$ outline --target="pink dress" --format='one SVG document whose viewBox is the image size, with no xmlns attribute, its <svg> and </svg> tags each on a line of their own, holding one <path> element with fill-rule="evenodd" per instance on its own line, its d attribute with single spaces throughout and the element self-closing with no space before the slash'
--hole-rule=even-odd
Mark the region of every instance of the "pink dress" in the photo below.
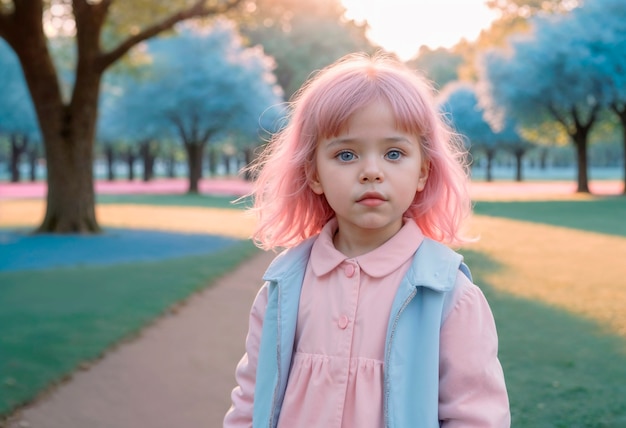
<svg viewBox="0 0 626 428">
<path fill-rule="evenodd" d="M 299 309 L 293 362 L 279 421 L 279 428 L 312 426 L 325 427 L 382 427 L 383 362 L 386 332 L 392 304 L 399 284 L 411 264 L 412 257 L 424 238 L 415 223 L 410 220 L 395 236 L 375 250 L 364 255 L 350 259 L 334 248 L 332 240 L 336 227 L 334 220 L 326 226 L 313 246 L 309 263 L 305 274 Z"/>
<path fill-rule="evenodd" d="M 424 238 L 418 226 L 412 221 L 407 221 L 399 232 L 383 245 L 369 253 L 350 259 L 335 249 L 332 239 L 338 225 L 332 219 L 324 228 L 314 244 L 305 274 L 298 315 L 294 356 L 278 424 L 278 428 L 322 427 L 327 428 L 383 428 L 383 384 L 385 339 L 392 303 L 398 286 L 410 265 L 414 254 Z M 440 346 L 439 416 L 444 428 L 509 427 L 508 401 L 502 370 L 497 357 L 497 335 L 491 311 L 481 291 L 459 272 L 450 312 L 442 323 Z M 258 348 L 268 291 L 263 288 L 253 305 L 247 342 L 247 353 L 240 362 L 236 374 L 239 385 L 233 392 L 233 405 L 226 416 L 224 427 L 251 427 L 254 385 Z"/>
</svg>

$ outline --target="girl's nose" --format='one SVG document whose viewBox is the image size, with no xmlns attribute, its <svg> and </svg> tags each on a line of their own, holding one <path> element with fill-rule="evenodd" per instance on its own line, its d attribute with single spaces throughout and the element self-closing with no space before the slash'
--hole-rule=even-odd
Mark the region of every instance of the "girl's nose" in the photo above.
<svg viewBox="0 0 626 428">
<path fill-rule="evenodd" d="M 384 177 L 382 170 L 379 164 L 376 160 L 368 160 L 364 165 L 360 175 L 359 180 L 362 183 L 379 182 L 383 181 Z"/>
</svg>

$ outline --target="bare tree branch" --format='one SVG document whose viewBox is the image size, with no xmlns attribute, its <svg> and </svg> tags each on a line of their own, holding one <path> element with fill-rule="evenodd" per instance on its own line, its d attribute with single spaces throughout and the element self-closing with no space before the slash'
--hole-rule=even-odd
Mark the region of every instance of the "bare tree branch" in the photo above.
<svg viewBox="0 0 626 428">
<path fill-rule="evenodd" d="M 558 122 L 562 124 L 566 131 L 569 135 L 572 135 L 570 127 L 565 117 L 562 115 L 560 113 L 550 102 L 547 106 L 548 111 L 549 111 Z"/>
<path fill-rule="evenodd" d="M 170 16 L 162 21 L 146 28 L 139 33 L 130 37 L 121 43 L 115 48 L 100 57 L 98 68 L 102 71 L 112 64 L 128 52 L 131 48 L 139 43 L 152 37 L 172 27 L 179 22 L 192 18 L 221 14 L 233 9 L 239 5 L 243 0 L 230 0 L 225 3 L 221 3 L 215 6 L 205 6 L 206 0 L 199 0 L 192 6 L 175 14 Z"/>
</svg>

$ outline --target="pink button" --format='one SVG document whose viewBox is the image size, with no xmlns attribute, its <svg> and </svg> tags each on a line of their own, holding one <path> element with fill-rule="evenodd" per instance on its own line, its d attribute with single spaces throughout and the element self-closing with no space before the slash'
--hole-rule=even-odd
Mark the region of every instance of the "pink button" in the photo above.
<svg viewBox="0 0 626 428">
<path fill-rule="evenodd" d="M 345 315 L 341 315 L 343 316 L 340 316 L 338 321 L 338 325 L 341 329 L 345 329 L 348 325 L 349 321 L 348 317 Z"/>
<path fill-rule="evenodd" d="M 355 269 L 354 265 L 350 264 L 349 264 L 344 267 L 344 272 L 346 276 L 350 278 L 354 275 L 355 271 Z"/>
</svg>

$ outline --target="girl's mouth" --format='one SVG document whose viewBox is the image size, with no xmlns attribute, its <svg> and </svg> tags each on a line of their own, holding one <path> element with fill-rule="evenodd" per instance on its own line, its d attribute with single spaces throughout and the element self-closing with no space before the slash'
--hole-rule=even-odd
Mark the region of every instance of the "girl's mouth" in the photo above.
<svg viewBox="0 0 626 428">
<path fill-rule="evenodd" d="M 384 197 L 380 194 L 375 192 L 368 192 L 361 196 L 357 201 L 357 203 L 370 207 L 374 207 L 378 206 L 382 204 L 386 201 Z"/>
</svg>

